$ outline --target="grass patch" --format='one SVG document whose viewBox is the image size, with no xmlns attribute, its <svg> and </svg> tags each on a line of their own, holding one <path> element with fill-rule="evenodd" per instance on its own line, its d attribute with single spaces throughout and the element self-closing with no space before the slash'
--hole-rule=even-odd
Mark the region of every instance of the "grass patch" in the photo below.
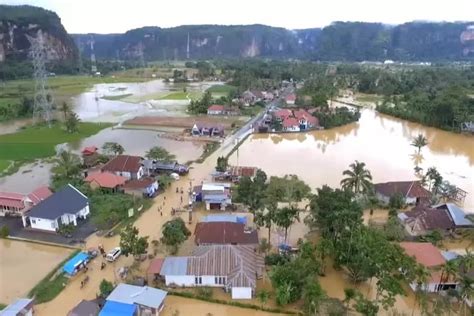
<svg viewBox="0 0 474 316">
<path fill-rule="evenodd" d="M 8 306 L 5 304 L 0 303 L 0 310 L 2 310 L 6 308 Z"/>
<path fill-rule="evenodd" d="M 159 98 L 161 100 L 186 100 L 188 97 L 188 93 L 186 92 L 180 91 L 182 92 L 176 92 L 170 93 Z"/>
<path fill-rule="evenodd" d="M 360 102 L 371 103 L 375 103 L 383 100 L 383 96 L 374 94 L 360 94 L 360 93 L 355 96 L 355 99 Z"/>
<path fill-rule="evenodd" d="M 109 100 L 120 100 L 133 95 L 132 93 L 128 93 L 128 94 L 117 95 L 111 96 L 103 96 L 102 99 Z"/>
<path fill-rule="evenodd" d="M 214 94 L 214 93 L 219 94 L 226 95 L 237 90 L 237 87 L 230 85 L 225 84 L 223 85 L 214 85 L 207 89 L 206 91 L 208 91 Z"/>
<path fill-rule="evenodd" d="M 2 149 L 0 152 L 0 161 L 8 160 L 21 161 L 30 160 L 52 156 L 55 154 L 55 146 L 62 143 L 77 141 L 95 134 L 101 130 L 112 125 L 110 124 L 87 123 L 83 122 L 79 126 L 79 132 L 75 133 L 68 133 L 64 131 L 62 125 L 57 123 L 50 128 L 46 126 L 31 126 L 21 130 L 17 133 L 0 135 L 0 146 Z"/>
<path fill-rule="evenodd" d="M 65 263 L 81 251 L 77 250 L 70 255 L 60 263 L 49 273 L 28 293 L 28 297 L 33 298 L 34 296 L 36 304 L 47 302 L 55 298 L 64 288 L 68 281 L 67 277 L 65 277 L 63 273 L 55 276 L 57 270 L 62 267 Z"/>
<path fill-rule="evenodd" d="M 6 172 L 6 169 L 10 167 L 11 163 L 11 161 L 7 160 L 0 160 L 0 174 L 2 174 L 5 170 Z"/>
</svg>

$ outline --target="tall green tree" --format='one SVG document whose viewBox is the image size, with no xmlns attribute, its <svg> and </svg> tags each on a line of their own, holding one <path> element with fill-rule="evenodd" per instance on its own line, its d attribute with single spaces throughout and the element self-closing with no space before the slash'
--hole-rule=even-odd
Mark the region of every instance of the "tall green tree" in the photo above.
<svg viewBox="0 0 474 316">
<path fill-rule="evenodd" d="M 423 134 L 418 134 L 413 140 L 411 144 L 413 146 L 417 148 L 418 150 L 418 155 L 420 152 L 422 147 L 423 147 L 429 144 L 426 138 Z"/>
<path fill-rule="evenodd" d="M 81 169 L 81 161 L 79 157 L 71 152 L 63 150 L 59 154 L 54 160 L 54 165 L 52 169 L 53 177 L 53 182 L 60 184 L 59 186 L 66 184 L 80 177 Z"/>
<path fill-rule="evenodd" d="M 222 156 L 223 157 L 218 157 L 217 160 L 216 171 L 221 172 L 225 172 L 227 170 L 228 166 L 228 161 L 226 157 Z"/>
<path fill-rule="evenodd" d="M 73 112 L 69 111 L 65 123 L 65 125 L 67 132 L 72 133 L 78 132 L 80 120 L 78 116 L 75 112 Z"/>
<path fill-rule="evenodd" d="M 170 162 L 175 160 L 176 156 L 170 153 L 165 149 L 159 146 L 155 146 L 146 152 L 146 157 L 149 159 L 162 160 L 160 161 Z"/>
<path fill-rule="evenodd" d="M 296 221 L 299 221 L 299 216 L 300 210 L 294 206 L 287 206 L 289 207 L 278 208 L 275 213 L 274 216 L 274 223 L 278 226 L 284 229 L 285 233 L 285 244 L 287 240 L 288 231 L 289 227 Z"/>
<path fill-rule="evenodd" d="M 102 150 L 106 153 L 108 154 L 119 155 L 123 154 L 125 150 L 124 149 L 119 143 L 113 142 L 105 142 L 102 147 Z"/>
<path fill-rule="evenodd" d="M 134 227 L 133 224 L 128 224 L 120 233 L 120 245 L 121 251 L 127 258 L 129 254 L 135 256 L 146 253 L 148 246 L 148 236 L 143 237 L 139 237 L 139 232 L 138 228 Z"/>
<path fill-rule="evenodd" d="M 305 311 L 305 315 L 319 315 L 320 306 L 326 295 L 325 291 L 323 290 L 318 281 L 311 278 L 308 278 L 305 284 L 302 292 L 303 302 L 303 310 Z"/>
<path fill-rule="evenodd" d="M 64 121 L 67 121 L 68 114 L 71 110 L 70 106 L 69 105 L 65 100 L 61 105 L 60 107 L 60 111 L 62 112 L 64 117 Z"/>
<path fill-rule="evenodd" d="M 170 248 L 170 252 L 173 254 L 177 253 L 179 247 L 191 234 L 184 221 L 180 218 L 176 218 L 169 221 L 164 224 L 162 228 L 162 235 L 161 242 Z"/>
<path fill-rule="evenodd" d="M 344 171 L 343 175 L 347 177 L 341 180 L 341 184 L 342 188 L 350 190 L 356 194 L 367 193 L 371 191 L 372 187 L 372 181 L 371 183 L 372 177 L 370 171 L 366 169 L 365 163 L 356 160 L 354 163 L 350 164 L 350 169 Z"/>
</svg>

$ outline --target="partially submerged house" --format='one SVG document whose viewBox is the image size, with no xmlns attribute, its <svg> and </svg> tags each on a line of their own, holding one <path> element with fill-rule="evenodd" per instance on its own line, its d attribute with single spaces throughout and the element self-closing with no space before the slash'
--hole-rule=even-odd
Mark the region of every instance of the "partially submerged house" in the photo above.
<svg viewBox="0 0 474 316">
<path fill-rule="evenodd" d="M 220 287 L 231 292 L 232 299 L 251 299 L 255 292 L 257 279 L 263 277 L 264 265 L 263 257 L 255 251 L 254 247 L 248 246 L 220 245 L 215 245 L 211 246 L 200 246 L 195 249 L 191 257 L 166 257 L 161 268 L 160 275 L 165 278 L 165 282 L 167 286 L 178 286 L 193 287 L 197 286 Z"/>
<path fill-rule="evenodd" d="M 164 301 L 168 293 L 165 291 L 147 286 L 138 286 L 120 283 L 110 294 L 106 299 L 106 302 L 103 308 L 99 314 L 99 316 L 118 316 L 116 315 L 125 316 L 147 315 L 154 316 L 158 316 L 164 307 Z"/>
<path fill-rule="evenodd" d="M 85 182 L 87 182 L 92 189 L 105 189 L 110 190 L 114 192 L 118 191 L 125 183 L 127 180 L 127 178 L 122 176 L 116 175 L 115 173 L 104 171 L 106 172 L 95 172 L 90 174 L 85 178 Z"/>
<path fill-rule="evenodd" d="M 115 174 L 126 178 L 129 180 L 136 179 L 140 179 L 144 174 L 144 170 L 142 162 L 142 157 L 136 156 L 122 155 L 118 155 L 113 158 L 108 162 L 101 168 L 102 172 L 110 172 Z"/>
<path fill-rule="evenodd" d="M 144 160 L 143 163 L 144 163 L 145 171 L 147 175 L 152 175 L 162 173 L 177 173 L 181 175 L 185 174 L 189 172 L 189 167 L 186 165 L 180 164 L 176 161 L 168 161 L 148 160 Z"/>
<path fill-rule="evenodd" d="M 432 244 L 428 242 L 401 242 L 400 245 L 407 255 L 414 258 L 416 262 L 426 267 L 430 273 L 430 275 L 427 280 L 427 283 L 422 286 L 422 290 L 429 292 L 435 292 L 451 288 L 455 288 L 457 284 L 455 280 L 451 279 L 442 278 L 441 272 L 441 268 L 447 261 L 440 250 Z M 414 282 L 409 285 L 413 291 L 417 291 L 418 285 Z"/>
<path fill-rule="evenodd" d="M 70 184 L 69 184 L 64 187 L 36 205 L 22 216 L 23 226 L 45 231 L 55 232 L 59 229 L 61 225 L 78 225 L 78 221 L 86 219 L 90 213 L 88 198 L 76 188 Z"/>
<path fill-rule="evenodd" d="M 34 312 L 34 301 L 33 299 L 25 298 L 20 298 L 22 299 L 18 299 L 0 311 L 0 315 L 3 316 L 33 316 Z"/>
<path fill-rule="evenodd" d="M 230 181 L 234 183 L 239 182 L 242 177 L 248 177 L 252 178 L 255 177 L 258 170 L 259 169 L 255 167 L 239 166 L 229 166 L 225 172 L 217 172 L 217 171 L 212 174 L 213 180 L 218 181 Z"/>
<path fill-rule="evenodd" d="M 151 177 L 145 177 L 138 180 L 134 179 L 127 182 L 122 186 L 124 193 L 134 195 L 140 197 L 153 197 L 157 192 L 159 187 L 158 183 L 156 179 Z"/>
<path fill-rule="evenodd" d="M 282 123 L 282 129 L 283 131 L 294 132 L 299 132 L 300 130 L 300 128 L 298 120 L 294 117 L 288 117 L 284 119 Z"/>
<path fill-rule="evenodd" d="M 44 186 L 40 187 L 29 194 L 23 194 L 11 192 L 0 192 L 0 216 L 22 216 L 26 212 L 39 203 L 43 200 L 49 197 L 52 193 L 48 187 Z"/>
<path fill-rule="evenodd" d="M 225 113 L 225 109 L 224 105 L 212 105 L 208 107 L 207 111 L 207 115 L 224 115 Z"/>
<path fill-rule="evenodd" d="M 207 210 L 215 209 L 224 210 L 226 209 L 226 207 L 232 204 L 230 188 L 230 183 L 205 183 L 201 186 L 194 187 L 193 194 L 193 202 L 204 202 Z"/>
<path fill-rule="evenodd" d="M 86 167 L 90 167 L 96 164 L 99 158 L 98 148 L 95 146 L 89 146 L 84 148 L 81 152 L 83 163 Z"/>
<path fill-rule="evenodd" d="M 397 214 L 400 221 L 405 228 L 408 234 L 412 236 L 423 236 L 437 230 L 443 234 L 447 234 L 454 229 L 454 223 L 446 210 L 442 209 L 431 208 L 423 205 L 418 205 L 411 210 Z"/>
<path fill-rule="evenodd" d="M 319 127 L 319 122 L 318 118 L 315 117 L 306 111 L 302 109 L 300 109 L 293 111 L 294 118 L 295 117 L 298 121 L 300 131 L 301 130 L 305 130 L 312 129 L 316 127 Z"/>
<path fill-rule="evenodd" d="M 405 204 L 410 205 L 419 204 L 420 202 L 429 200 L 431 193 L 422 186 L 420 181 L 398 181 L 396 182 L 390 182 L 380 183 L 374 184 L 375 193 L 379 201 L 385 204 L 389 203 L 391 197 L 399 195 L 403 198 Z"/>
<path fill-rule="evenodd" d="M 452 220 L 454 227 L 454 229 L 463 228 L 474 228 L 474 224 L 467 216 L 467 212 L 455 204 L 453 203 L 445 203 L 433 206 L 433 208 L 441 210 L 445 210 L 449 215 Z"/>
<path fill-rule="evenodd" d="M 251 245 L 255 246 L 259 244 L 258 231 L 246 227 L 245 223 L 239 222 L 223 222 L 212 221 L 208 222 L 201 222 L 197 223 L 194 234 L 196 245 L 218 245 L 222 244 L 243 245 Z"/>
<path fill-rule="evenodd" d="M 201 123 L 195 123 L 192 128 L 191 131 L 191 135 L 194 136 L 202 136 L 219 137 L 223 137 L 224 135 L 224 128 L 223 126 L 219 124 Z"/>
</svg>

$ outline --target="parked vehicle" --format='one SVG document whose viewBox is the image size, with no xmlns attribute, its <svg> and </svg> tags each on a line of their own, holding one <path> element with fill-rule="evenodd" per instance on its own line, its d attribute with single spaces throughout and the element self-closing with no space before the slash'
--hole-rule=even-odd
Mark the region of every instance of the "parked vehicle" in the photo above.
<svg viewBox="0 0 474 316">
<path fill-rule="evenodd" d="M 117 248 L 113 248 L 111 251 L 110 250 L 106 256 L 106 260 L 110 262 L 114 262 L 121 254 L 121 250 L 120 247 L 115 247 Z"/>
<path fill-rule="evenodd" d="M 171 173 L 170 176 L 175 180 L 179 180 L 180 178 L 179 174 L 175 173 Z"/>
</svg>

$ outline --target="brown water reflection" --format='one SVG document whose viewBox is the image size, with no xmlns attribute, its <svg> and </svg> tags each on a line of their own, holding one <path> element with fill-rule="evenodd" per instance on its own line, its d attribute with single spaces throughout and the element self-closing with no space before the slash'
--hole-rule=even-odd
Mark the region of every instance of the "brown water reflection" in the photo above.
<svg viewBox="0 0 474 316">
<path fill-rule="evenodd" d="M 393 118 L 368 109 L 363 111 L 359 122 L 328 130 L 297 134 L 257 134 L 248 139 L 230 159 L 231 164 L 250 165 L 260 167 L 268 174 L 275 175 L 296 174 L 314 188 L 327 184 L 331 186 L 339 186 L 343 171 L 355 160 L 363 161 L 371 171 L 375 182 L 406 180 L 415 179 L 414 168 L 416 163 L 425 170 L 434 165 L 444 178 L 468 192 L 464 207 L 469 211 L 474 211 L 474 141 L 474 137 L 452 133 Z M 410 145 L 411 139 L 420 133 L 425 134 L 430 144 L 422 150 L 422 157 L 413 157 L 416 149 Z"/>
<path fill-rule="evenodd" d="M 46 274 L 50 272 L 52 267 L 56 265 L 66 258 L 73 250 L 63 248 L 32 243 L 0 239 L 0 302 L 5 303 L 9 303 L 16 298 L 25 296 Z"/>
</svg>

